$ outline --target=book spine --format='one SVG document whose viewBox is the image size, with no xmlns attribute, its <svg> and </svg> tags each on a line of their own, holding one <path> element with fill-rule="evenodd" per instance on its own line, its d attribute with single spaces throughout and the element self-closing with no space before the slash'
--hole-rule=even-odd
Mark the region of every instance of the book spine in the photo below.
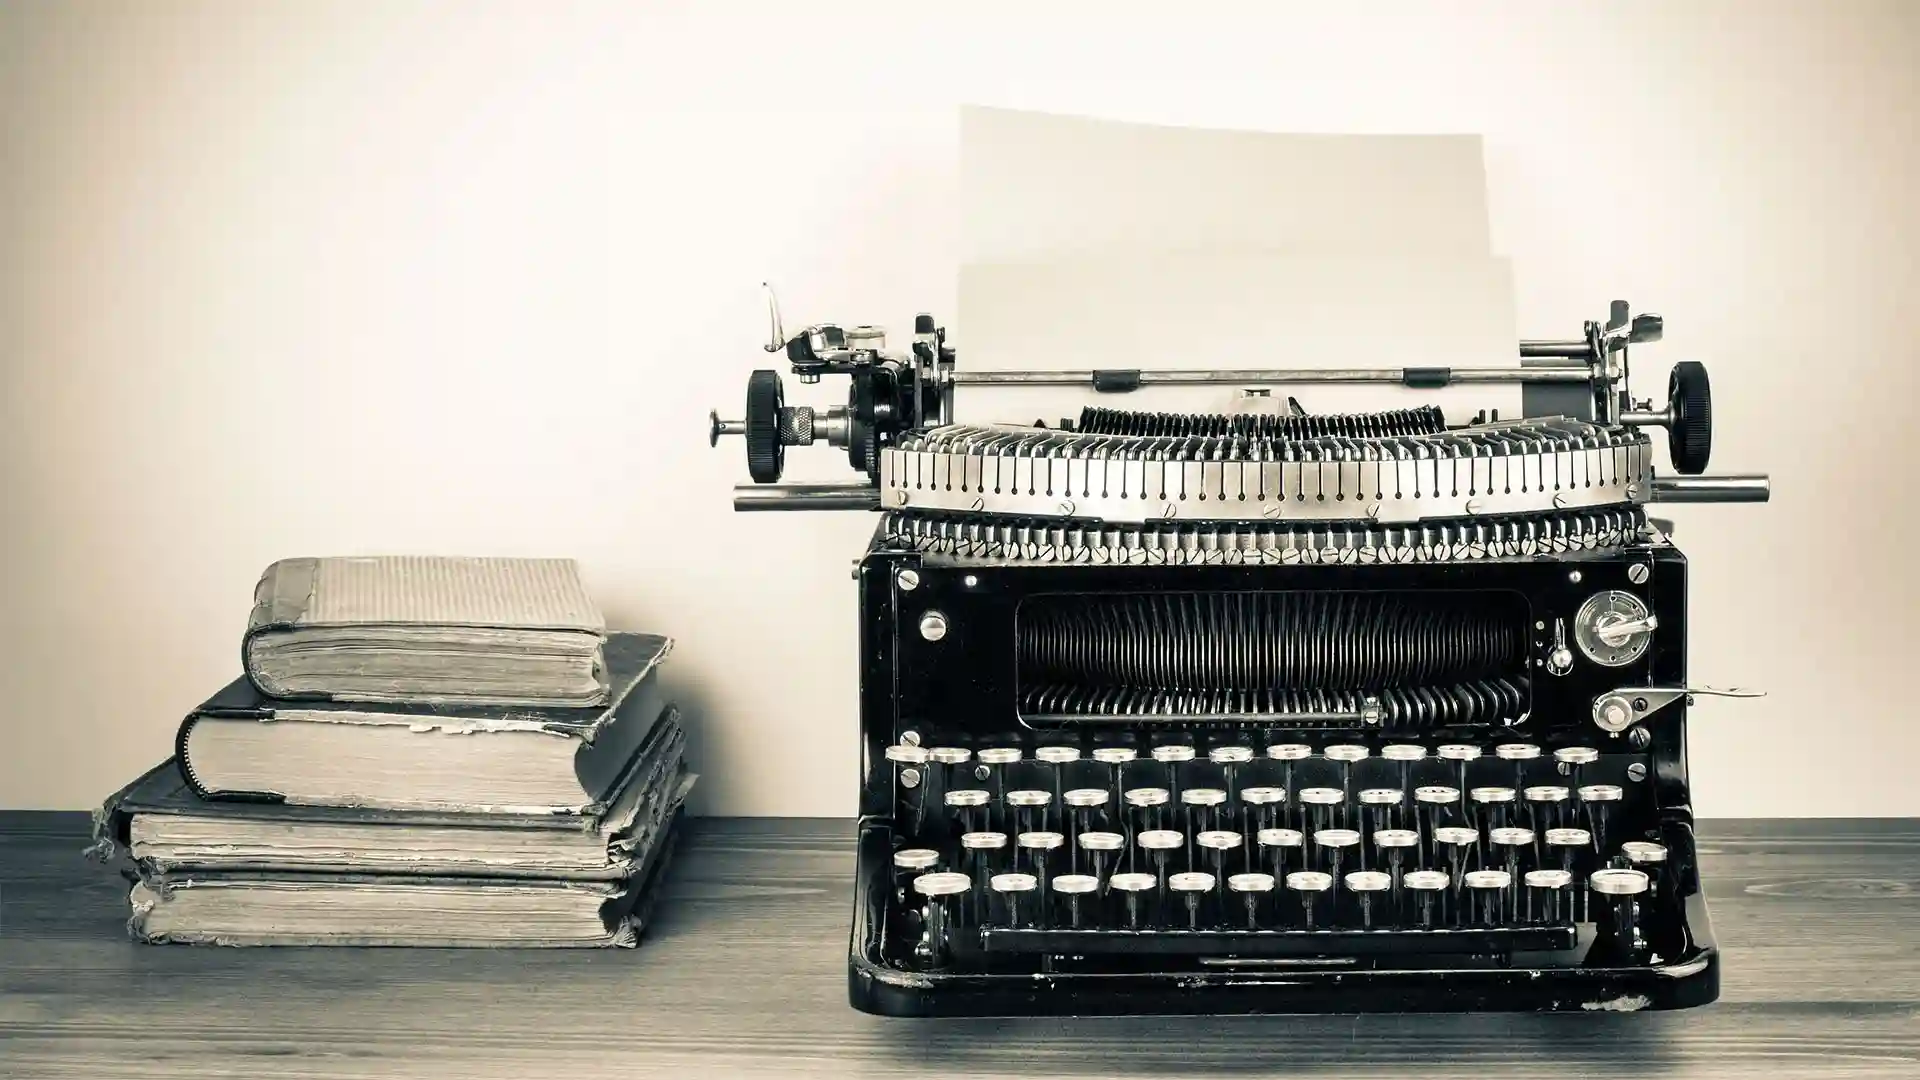
<svg viewBox="0 0 1920 1080">
<path fill-rule="evenodd" d="M 181 775 L 190 789 L 200 798 L 224 802 L 277 803 L 284 802 L 284 795 L 272 792 L 217 791 L 208 787 L 194 768 L 190 751 L 190 735 L 202 717 L 198 712 L 186 716 L 176 732 L 174 757 L 177 761 Z"/>
<path fill-rule="evenodd" d="M 256 585 L 254 601 L 241 645 L 242 668 L 250 682 L 264 695 L 270 697 L 282 696 L 262 680 L 253 659 L 253 645 L 261 634 L 292 627 L 300 622 L 312 607 L 319 560 L 311 557 L 278 560 L 265 570 Z"/>
</svg>

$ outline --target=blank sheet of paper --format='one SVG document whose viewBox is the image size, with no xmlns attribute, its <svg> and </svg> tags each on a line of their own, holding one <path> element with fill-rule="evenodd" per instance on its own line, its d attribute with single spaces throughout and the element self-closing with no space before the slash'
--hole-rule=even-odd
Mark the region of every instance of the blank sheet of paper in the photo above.
<svg viewBox="0 0 1920 1080">
<path fill-rule="evenodd" d="M 961 121 L 962 261 L 954 329 L 962 370 L 1478 367 L 1517 363 L 1510 267 L 1489 253 L 1482 145 L 1475 136 L 1292 135 L 1175 128 L 968 107 Z M 1090 389 L 965 387 L 956 398 L 959 421 L 1056 421 L 1091 403 L 1126 409 L 1224 412 L 1236 407 L 1237 386 L 1153 387 L 1125 395 L 1095 395 Z M 1278 388 L 1314 413 L 1362 411 L 1436 401 L 1456 423 L 1488 407 L 1517 414 L 1518 388 L 1491 386 L 1439 392 L 1351 384 Z"/>
<path fill-rule="evenodd" d="M 1486 188 L 1481 139 L 1470 135 L 1397 136 L 1280 134 L 1169 127 L 967 106 L 959 120 L 963 263 L 1040 260 L 1125 251 L 1174 250 L 1486 255 L 1489 251 Z"/>
</svg>

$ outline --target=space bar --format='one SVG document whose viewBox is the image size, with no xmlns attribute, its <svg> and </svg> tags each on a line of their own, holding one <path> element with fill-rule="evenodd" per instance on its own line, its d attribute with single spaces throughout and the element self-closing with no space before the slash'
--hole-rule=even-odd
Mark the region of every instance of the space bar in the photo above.
<svg viewBox="0 0 1920 1080">
<path fill-rule="evenodd" d="M 1484 954 L 1571 949 L 1576 941 L 1575 929 L 1571 925 L 1457 929 L 1194 930 L 1049 929 L 990 927 L 980 929 L 981 946 L 988 952 L 1073 955 L 1108 953 L 1259 956 L 1335 956 L 1425 953 Z"/>
</svg>

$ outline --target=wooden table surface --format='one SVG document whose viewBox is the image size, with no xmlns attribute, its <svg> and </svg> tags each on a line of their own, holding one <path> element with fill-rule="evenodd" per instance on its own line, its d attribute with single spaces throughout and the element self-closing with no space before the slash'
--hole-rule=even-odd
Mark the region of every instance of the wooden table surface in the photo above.
<svg viewBox="0 0 1920 1080">
<path fill-rule="evenodd" d="M 370 1076 L 543 1077 L 905 1076 L 1392 1075 L 1410 1077 L 1920 1077 L 1920 821 L 1715 822 L 1703 827 L 1702 858 L 1726 969 L 1720 1003 L 1677 1013 L 962 1020 L 891 1020 L 854 1013 L 845 1000 L 852 828 L 848 821 L 720 819 L 694 822 L 649 935 L 639 950 L 581 952 L 138 947 L 124 937 L 125 887 L 112 870 L 80 857 L 88 828 L 83 814 L 0 812 L 0 1077 Z"/>
</svg>

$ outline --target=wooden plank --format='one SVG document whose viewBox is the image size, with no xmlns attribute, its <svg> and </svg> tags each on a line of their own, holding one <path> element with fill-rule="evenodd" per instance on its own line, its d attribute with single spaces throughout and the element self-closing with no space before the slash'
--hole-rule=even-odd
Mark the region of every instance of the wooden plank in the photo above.
<svg viewBox="0 0 1920 1080">
<path fill-rule="evenodd" d="M 889 1020 L 857 1014 L 844 1003 L 852 827 L 847 821 L 697 820 L 647 942 L 638 951 L 556 952 L 138 947 L 123 937 L 125 889 L 109 869 L 83 859 L 85 815 L 0 812 L 0 1075 L 61 1077 L 226 1075 L 538 1077 L 571 1073 L 643 1077 L 756 1075 L 1008 1077 L 1328 1072 L 1454 1078 L 1614 1075 L 1728 1078 L 1778 1073 L 1800 1077 L 1913 1077 L 1920 1074 L 1920 822 L 1733 822 L 1703 827 L 1703 865 L 1727 962 L 1722 1002 L 1704 1009 L 1664 1014 Z"/>
</svg>

